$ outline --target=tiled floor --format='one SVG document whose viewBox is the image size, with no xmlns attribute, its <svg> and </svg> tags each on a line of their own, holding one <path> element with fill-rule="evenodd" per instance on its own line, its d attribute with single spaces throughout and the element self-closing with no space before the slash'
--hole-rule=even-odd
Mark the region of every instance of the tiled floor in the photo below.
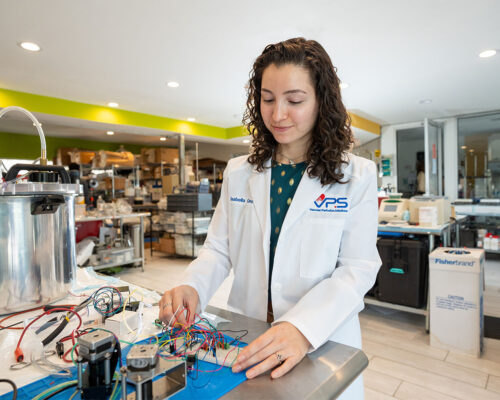
<svg viewBox="0 0 500 400">
<path fill-rule="evenodd" d="M 363 349 L 370 359 L 370 363 L 364 374 L 366 393 L 366 400 L 385 400 L 389 399 L 412 400 L 450 400 L 454 399 L 471 400 L 500 400 L 500 340 L 485 339 L 485 351 L 481 360 L 431 347 L 429 343 L 429 337 L 425 332 L 423 317 L 416 315 L 370 306 L 365 309 L 360 315 L 363 339 Z M 144 273 L 138 269 L 126 270 L 120 274 L 123 279 L 148 288 L 162 292 L 179 284 L 180 276 L 191 260 L 186 259 L 169 258 L 155 255 L 152 259 L 147 260 Z M 209 303 L 220 308 L 225 307 L 232 281 L 229 276 Z"/>
</svg>

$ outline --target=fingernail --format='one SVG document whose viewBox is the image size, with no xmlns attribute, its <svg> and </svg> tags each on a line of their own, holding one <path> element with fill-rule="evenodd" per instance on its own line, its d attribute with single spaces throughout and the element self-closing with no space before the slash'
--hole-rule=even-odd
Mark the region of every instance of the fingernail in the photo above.
<svg viewBox="0 0 500 400">
<path fill-rule="evenodd" d="M 252 379 L 255 375 L 255 372 L 253 371 L 248 371 L 246 375 L 248 379 Z"/>
<path fill-rule="evenodd" d="M 239 365 L 234 365 L 232 369 L 234 373 L 235 372 L 236 373 L 241 371 L 241 366 Z"/>
</svg>

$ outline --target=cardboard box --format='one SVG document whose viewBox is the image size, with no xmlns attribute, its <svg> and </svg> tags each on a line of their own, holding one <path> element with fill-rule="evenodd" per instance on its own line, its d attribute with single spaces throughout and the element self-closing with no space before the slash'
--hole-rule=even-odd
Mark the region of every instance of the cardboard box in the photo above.
<svg viewBox="0 0 500 400">
<path fill-rule="evenodd" d="M 96 154 L 96 152 L 95 151 L 91 151 L 75 149 L 76 150 L 68 152 L 70 156 L 71 162 L 78 164 L 91 164 Z"/>
<path fill-rule="evenodd" d="M 485 254 L 483 249 L 459 249 L 440 247 L 433 251 L 429 256 L 429 266 L 430 342 L 431 346 L 479 357 L 482 351 L 484 331 L 483 293 L 484 289 L 484 266 Z"/>
<path fill-rule="evenodd" d="M 153 250 L 159 251 L 160 249 L 160 244 L 155 238 L 155 241 L 151 242 L 145 242 L 144 244 L 144 248 L 146 249 L 150 249 L 152 243 Z"/>
<path fill-rule="evenodd" d="M 115 190 L 125 190 L 126 178 L 122 177 L 116 177 L 115 176 L 114 181 Z M 107 189 L 112 189 L 112 178 L 110 177 L 105 177 L 104 180 Z"/>
<path fill-rule="evenodd" d="M 68 148 L 62 147 L 57 149 L 57 165 L 64 165 L 68 166 L 71 162 L 70 152 L 73 152 L 77 150 L 77 148 Z"/>
<path fill-rule="evenodd" d="M 156 148 L 155 151 L 156 156 L 155 157 L 155 162 L 159 163 L 162 162 L 170 164 L 178 164 L 179 160 L 179 153 L 178 149 L 172 148 Z"/>
<path fill-rule="evenodd" d="M 150 163 L 154 163 L 156 162 L 155 157 L 155 149 L 153 148 L 142 148 L 141 151 L 141 161 L 143 164 Z"/>
<path fill-rule="evenodd" d="M 141 175 L 140 179 L 149 179 L 153 178 L 153 176 L 154 168 L 149 166 L 144 166 L 142 167 L 141 168 Z"/>
<path fill-rule="evenodd" d="M 164 253 L 171 254 L 175 254 L 175 238 L 166 237 L 164 238 L 160 238 L 160 251 Z"/>
<path fill-rule="evenodd" d="M 441 225 L 446 223 L 449 221 L 451 212 L 451 205 L 449 199 L 436 197 L 415 196 L 409 200 L 410 220 L 411 223 L 419 223 L 419 207 L 436 207 L 438 212 L 437 225 Z"/>
<path fill-rule="evenodd" d="M 153 175 L 155 179 L 161 179 L 161 167 L 155 167 L 154 170 Z"/>
<path fill-rule="evenodd" d="M 421 207 L 418 209 L 419 217 L 419 226 L 424 227 L 434 227 L 438 226 L 438 211 L 437 207 L 433 206 L 428 206 L 430 207 Z"/>
<path fill-rule="evenodd" d="M 162 177 L 162 185 L 163 195 L 172 194 L 173 192 L 173 188 L 179 185 L 179 177 L 176 173 L 172 175 L 167 175 Z"/>
</svg>

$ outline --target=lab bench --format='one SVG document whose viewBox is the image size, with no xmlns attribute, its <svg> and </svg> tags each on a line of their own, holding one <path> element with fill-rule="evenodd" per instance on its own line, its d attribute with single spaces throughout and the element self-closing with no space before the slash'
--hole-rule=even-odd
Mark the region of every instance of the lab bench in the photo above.
<svg viewBox="0 0 500 400">
<path fill-rule="evenodd" d="M 345 345 L 329 341 L 315 351 L 306 355 L 304 359 L 287 374 L 279 379 L 270 379 L 269 374 L 264 374 L 256 378 L 244 381 L 221 398 L 226 400 L 265 399 L 335 399 L 357 378 L 368 365 L 368 358 L 361 350 Z M 249 343 L 268 330 L 271 324 L 229 311 L 220 309 L 209 305 L 205 311 L 231 321 L 225 324 L 219 323 L 217 329 L 242 330 L 249 330 L 244 340 Z"/>
</svg>

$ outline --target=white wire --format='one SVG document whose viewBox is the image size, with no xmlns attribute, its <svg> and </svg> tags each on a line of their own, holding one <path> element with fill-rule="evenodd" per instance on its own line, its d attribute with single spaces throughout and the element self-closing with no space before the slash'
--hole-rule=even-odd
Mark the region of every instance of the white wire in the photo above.
<svg viewBox="0 0 500 400">
<path fill-rule="evenodd" d="M 167 326 L 168 330 L 171 326 L 171 324 L 174 319 L 180 308 L 180 304 L 177 309 L 171 318 Z"/>
<path fill-rule="evenodd" d="M 67 369 L 48 360 L 45 356 L 45 352 L 43 350 L 40 359 L 36 359 L 32 353 L 31 360 L 32 364 L 45 374 L 47 373 L 51 375 L 58 376 L 67 377 L 72 375 L 70 370 Z M 51 369 L 47 369 L 41 365 L 45 365 L 52 368 Z"/>
</svg>

